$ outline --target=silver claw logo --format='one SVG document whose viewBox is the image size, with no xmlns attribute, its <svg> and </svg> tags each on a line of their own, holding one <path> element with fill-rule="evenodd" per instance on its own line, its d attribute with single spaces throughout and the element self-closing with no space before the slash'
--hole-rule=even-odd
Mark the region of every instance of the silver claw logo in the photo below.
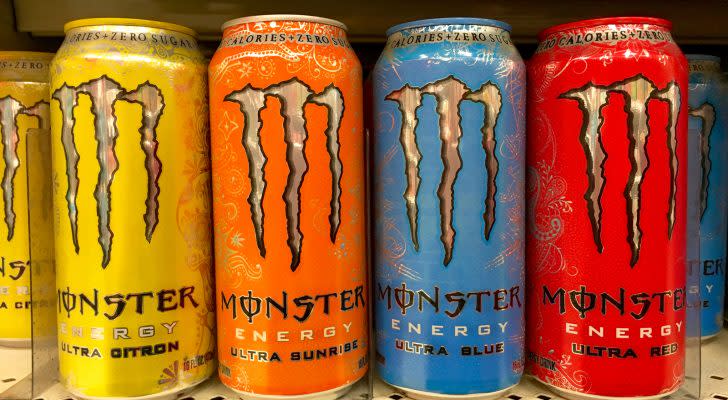
<svg viewBox="0 0 728 400">
<path fill-rule="evenodd" d="M 286 207 L 288 242 L 292 257 L 290 268 L 293 272 L 299 267 L 303 241 L 303 234 L 300 228 L 300 190 L 309 165 L 305 155 L 305 147 L 308 136 L 306 125 L 305 106 L 310 103 L 328 108 L 328 126 L 326 130 L 327 150 L 330 159 L 329 168 L 332 175 L 332 193 L 329 218 L 331 243 L 335 242 L 340 222 L 341 207 L 340 202 L 341 192 L 342 164 L 339 154 L 339 130 L 345 109 L 343 95 L 337 87 L 331 84 L 319 93 L 315 93 L 310 87 L 296 78 L 286 81 L 263 88 L 255 88 L 248 84 L 243 89 L 229 93 L 224 100 L 237 103 L 245 119 L 242 138 L 242 144 L 247 156 L 251 190 L 248 198 L 258 247 L 261 256 L 265 258 L 266 252 L 264 240 L 264 211 L 262 206 L 266 188 L 265 172 L 266 156 L 261 145 L 260 136 L 262 125 L 260 113 L 266 106 L 266 97 L 276 97 L 281 103 L 280 113 L 284 119 L 283 134 L 286 145 L 286 158 L 289 172 L 283 198 Z"/>
<path fill-rule="evenodd" d="M 4 171 L 1 185 L 3 194 L 4 208 L 4 219 L 8 230 L 7 241 L 13 240 L 14 235 L 16 214 L 14 208 L 14 199 L 15 195 L 14 180 L 20 165 L 18 145 L 20 140 L 17 119 L 20 114 L 37 117 L 39 129 L 49 129 L 48 113 L 49 109 L 49 102 L 40 101 L 27 108 L 20 102 L 9 95 L 0 99 L 0 127 L 3 149 Z"/>
<path fill-rule="evenodd" d="M 79 154 L 76 147 L 74 130 L 76 121 L 74 114 L 80 94 L 88 95 L 92 104 L 91 111 L 94 117 L 94 133 L 97 144 L 96 156 L 100 168 L 94 194 L 97 204 L 98 227 L 99 233 L 98 241 L 103 253 L 102 267 L 106 268 L 110 262 L 113 234 L 110 226 L 111 210 L 111 188 L 115 173 L 120 165 L 114 150 L 118 133 L 115 105 L 118 100 L 141 105 L 142 109 L 141 126 L 139 130 L 141 137 L 140 143 L 145 156 L 145 168 L 147 172 L 147 188 L 146 211 L 143 217 L 146 227 L 145 238 L 150 242 L 158 221 L 158 211 L 159 181 L 162 165 L 157 155 L 158 144 L 156 129 L 165 106 L 164 99 L 159 88 L 147 81 L 129 92 L 108 76 L 104 75 L 99 78 L 74 86 L 63 85 L 53 93 L 53 98 L 59 102 L 62 119 L 61 138 L 66 160 L 66 172 L 68 185 L 66 199 L 72 234 L 72 238 L 76 253 L 80 250 L 78 240 L 78 215 L 76 201 L 79 185 L 78 170 Z"/>
<path fill-rule="evenodd" d="M 418 228 L 418 206 L 417 199 L 421 180 L 419 168 L 422 156 L 417 145 L 416 132 L 418 123 L 417 110 L 421 107 L 424 94 L 432 94 L 437 102 L 436 111 L 439 117 L 439 136 L 442 143 L 441 156 L 444 168 L 437 193 L 439 199 L 441 234 L 441 238 L 445 251 L 444 265 L 448 265 L 452 259 L 455 234 L 453 223 L 454 185 L 462 165 L 462 161 L 459 147 L 462 134 L 461 119 L 459 107 L 461 102 L 467 100 L 483 104 L 485 109 L 483 126 L 481 130 L 483 137 L 482 144 L 485 154 L 485 167 L 487 174 L 487 180 L 484 219 L 485 224 L 484 237 L 488 241 L 495 221 L 495 198 L 497 190 L 496 182 L 499 166 L 496 150 L 495 130 L 502 104 L 500 89 L 489 81 L 484 84 L 474 92 L 452 75 L 419 88 L 407 85 L 387 95 L 385 99 L 397 102 L 402 119 L 400 131 L 400 140 L 405 160 L 405 172 L 407 183 L 404 195 L 412 240 L 416 251 L 419 251 Z"/>
<path fill-rule="evenodd" d="M 607 157 L 601 138 L 604 119 L 601 112 L 608 103 L 609 93 L 621 94 L 624 98 L 628 124 L 627 128 L 630 145 L 629 159 L 631 166 L 630 176 L 624 194 L 627 204 L 628 226 L 628 241 L 632 254 L 630 265 L 634 266 L 639 259 L 642 235 L 640 226 L 641 187 L 644 176 L 649 166 L 649 160 L 646 148 L 647 139 L 650 133 L 648 122 L 648 105 L 651 98 L 666 102 L 669 108 L 669 120 L 666 127 L 667 133 L 667 142 L 670 158 L 670 193 L 668 201 L 668 238 L 671 238 L 675 221 L 678 165 L 676 128 L 681 104 L 680 90 L 675 82 L 670 82 L 662 89 L 658 89 L 654 83 L 639 73 L 634 77 L 605 86 L 588 83 L 582 87 L 565 92 L 560 97 L 564 99 L 576 100 L 583 115 L 580 139 L 587 161 L 588 188 L 584 196 L 589 214 L 594 240 L 599 252 L 603 252 L 603 245 L 601 240 L 602 212 L 601 198 L 606 181 L 604 170 L 604 163 Z"/>
<path fill-rule="evenodd" d="M 689 115 L 700 119 L 702 123 L 700 134 L 700 153 L 701 175 L 700 210 L 700 219 L 702 220 L 707 208 L 709 184 L 709 177 L 712 167 L 712 162 L 710 156 L 710 139 L 715 122 L 716 114 L 714 106 L 709 103 L 705 103 L 698 107 L 689 110 Z"/>
</svg>

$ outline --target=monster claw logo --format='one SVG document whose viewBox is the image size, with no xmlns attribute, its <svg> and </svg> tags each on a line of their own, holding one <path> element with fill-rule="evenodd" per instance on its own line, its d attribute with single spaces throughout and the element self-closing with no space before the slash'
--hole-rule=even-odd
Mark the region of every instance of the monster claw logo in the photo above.
<svg viewBox="0 0 728 400">
<path fill-rule="evenodd" d="M 701 177 L 700 208 L 700 216 L 701 222 L 707 208 L 709 181 L 709 177 L 712 167 L 712 162 L 710 156 L 710 139 L 715 122 L 716 114 L 714 106 L 709 103 L 704 103 L 699 107 L 689 110 L 689 115 L 700 119 L 702 123 L 700 134 L 700 152 L 701 168 L 702 172 Z"/>
<path fill-rule="evenodd" d="M 483 217 L 485 222 L 485 227 L 484 236 L 488 241 L 495 221 L 495 196 L 497 192 L 496 179 L 499 168 L 499 163 L 495 153 L 496 142 L 495 135 L 495 129 L 497 122 L 497 117 L 500 113 L 502 103 L 500 91 L 496 86 L 490 83 L 485 83 L 478 91 L 467 94 L 467 99 L 481 103 L 486 107 L 486 111 L 482 130 L 483 136 L 483 140 L 482 144 L 485 151 L 485 166 L 488 177 L 485 210 Z"/>
<path fill-rule="evenodd" d="M 603 245 L 601 239 L 601 216 L 602 212 L 601 199 L 606 180 L 604 173 L 604 163 L 607 157 L 601 138 L 604 119 L 601 112 L 608 103 L 609 93 L 615 93 L 624 96 L 628 125 L 627 129 L 630 146 L 629 157 L 631 168 L 630 174 L 624 193 L 627 204 L 628 228 L 628 240 L 632 254 L 630 265 L 634 266 L 639 258 L 642 234 L 640 227 L 641 187 L 644 176 L 649 166 L 649 159 L 646 150 L 647 139 L 649 135 L 648 115 L 648 103 L 652 98 L 666 102 L 669 108 L 669 120 L 666 127 L 668 139 L 667 144 L 670 156 L 670 193 L 668 201 L 668 238 L 672 237 L 675 220 L 677 174 L 678 168 L 676 127 L 681 104 L 680 92 L 675 82 L 670 82 L 662 89 L 658 89 L 653 82 L 640 74 L 634 77 L 605 86 L 588 83 L 582 87 L 565 92 L 559 98 L 577 101 L 583 117 L 580 139 L 587 161 L 588 186 L 584 198 L 587 204 L 594 240 L 599 252 L 603 252 Z"/>
<path fill-rule="evenodd" d="M 96 158 L 100 168 L 94 195 L 97 205 L 99 241 L 103 254 L 102 267 L 106 268 L 110 262 L 113 234 L 110 224 L 111 212 L 111 189 L 114 175 L 120 165 L 114 150 L 118 133 L 115 105 L 118 100 L 141 105 L 142 109 L 141 126 L 139 130 L 141 137 L 140 143 L 145 156 L 145 168 L 147 172 L 147 188 L 146 211 L 143 217 L 145 222 L 146 230 L 145 234 L 147 241 L 151 241 L 158 219 L 159 178 L 161 173 L 162 165 L 157 155 L 158 144 L 156 130 L 165 105 L 160 89 L 147 81 L 131 91 L 124 90 L 119 83 L 105 75 L 74 87 L 65 84 L 55 91 L 52 97 L 59 102 L 62 119 L 61 139 L 66 159 L 66 172 L 68 183 L 66 197 L 74 247 L 76 252 L 80 251 L 78 240 L 77 210 L 76 201 L 79 185 L 78 170 L 79 154 L 76 147 L 74 131 L 75 125 L 74 110 L 78 104 L 79 94 L 88 95 L 92 104 L 91 111 L 94 117 L 94 133 L 97 144 Z"/>
<path fill-rule="evenodd" d="M 48 113 L 50 105 L 44 101 L 40 101 L 28 108 L 10 96 L 0 99 L 0 131 L 2 139 L 3 152 L 2 156 L 5 166 L 1 185 L 3 194 L 4 208 L 4 218 L 8 231 L 7 241 L 13 240 L 16 215 L 14 209 L 14 179 L 20 166 L 18 151 L 19 136 L 17 119 L 20 114 L 37 117 L 39 129 L 49 129 Z"/>
<path fill-rule="evenodd" d="M 328 125 L 325 133 L 327 140 L 327 150 L 330 160 L 329 166 L 332 176 L 332 195 L 330 205 L 330 240 L 334 243 L 339 229 L 341 209 L 340 201 L 341 193 L 342 164 L 339 154 L 339 130 L 345 109 L 343 95 L 337 87 L 331 84 L 319 93 L 315 93 L 310 87 L 296 78 L 263 88 L 254 88 L 249 84 L 240 90 L 232 92 L 225 97 L 225 101 L 238 103 L 245 120 L 242 138 L 242 144 L 247 156 L 251 189 L 248 199 L 259 252 L 262 257 L 266 256 L 264 237 L 264 218 L 263 201 L 267 184 L 265 180 L 265 166 L 267 159 L 260 142 L 260 134 L 262 126 L 260 114 L 266 106 L 266 98 L 269 96 L 277 98 L 281 104 L 280 112 L 284 119 L 283 126 L 283 134 L 286 145 L 286 158 L 289 172 L 283 198 L 286 207 L 288 243 L 292 257 L 290 268 L 293 272 L 298 268 L 302 249 L 303 237 L 300 227 L 300 191 L 308 166 L 304 148 L 309 135 L 306 128 L 305 108 L 306 104 L 315 104 L 328 108 Z"/>
<path fill-rule="evenodd" d="M 441 238 L 445 251 L 444 265 L 448 265 L 452 259 L 455 234 L 453 223 L 454 185 L 462 165 L 459 147 L 462 135 L 461 118 L 459 107 L 461 102 L 466 100 L 483 104 L 485 109 L 484 122 L 481 130 L 483 137 L 482 143 L 485 154 L 485 167 L 488 177 L 486 189 L 485 210 L 483 217 L 485 223 L 484 236 L 488 241 L 495 221 L 495 196 L 497 191 L 496 182 L 499 165 L 495 151 L 496 147 L 495 130 L 502 104 L 500 89 L 491 82 L 484 83 L 477 91 L 470 90 L 464 83 L 453 76 L 445 78 L 418 88 L 407 85 L 387 95 L 385 99 L 397 102 L 402 119 L 399 137 L 405 160 L 405 172 L 407 183 L 404 195 L 412 240 L 416 251 L 420 251 L 417 228 L 418 210 L 417 198 L 421 181 L 419 167 L 422 156 L 416 143 L 417 111 L 421 106 L 424 94 L 433 95 L 437 102 L 436 111 L 439 117 L 439 136 L 442 143 L 441 156 L 444 168 L 437 192 L 440 206 Z"/>
</svg>

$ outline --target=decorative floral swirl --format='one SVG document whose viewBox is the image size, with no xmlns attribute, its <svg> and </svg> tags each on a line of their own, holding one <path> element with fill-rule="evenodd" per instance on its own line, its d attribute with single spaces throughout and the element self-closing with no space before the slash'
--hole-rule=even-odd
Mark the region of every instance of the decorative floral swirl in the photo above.
<svg viewBox="0 0 728 400">
<path fill-rule="evenodd" d="M 663 390 L 663 393 L 671 393 L 677 390 L 682 387 L 685 382 L 685 368 L 684 364 L 681 359 L 681 361 L 675 362 L 673 369 L 673 381 L 671 385 Z"/>
<path fill-rule="evenodd" d="M 232 377 L 234 377 L 232 387 L 239 391 L 246 392 L 251 392 L 250 379 L 242 363 L 235 363 L 235 365 L 230 368 L 231 370 L 230 372 Z"/>
<path fill-rule="evenodd" d="M 232 233 L 232 227 L 225 227 L 215 226 L 215 245 L 216 249 L 215 253 L 218 258 L 217 264 L 223 266 L 224 270 L 218 272 L 228 285 L 234 289 L 238 289 L 242 287 L 245 281 L 261 279 L 263 275 L 263 270 L 261 265 L 257 263 L 253 264 L 247 259 L 241 255 L 238 249 L 244 246 L 244 240 L 241 233 Z M 228 219 L 233 221 L 233 218 Z"/>
<path fill-rule="evenodd" d="M 403 234 L 397 227 L 393 220 L 386 217 L 383 222 L 384 240 L 383 239 L 384 246 L 378 250 L 382 250 L 386 258 L 392 263 L 393 263 L 402 258 L 407 253 L 407 242 Z"/>
<path fill-rule="evenodd" d="M 552 166 L 544 161 L 539 161 L 536 168 L 531 167 L 528 172 L 529 176 L 527 191 L 527 196 L 532 199 L 529 203 L 529 215 L 530 219 L 529 230 L 534 239 L 534 245 L 536 249 L 536 258 L 534 262 L 535 271 L 539 273 L 555 273 L 564 271 L 573 276 L 577 271 L 572 267 L 567 266 L 561 250 L 554 242 L 563 234 L 563 223 L 562 214 L 573 212 L 572 202 L 565 197 L 567 186 L 566 180 L 552 174 Z"/>
<path fill-rule="evenodd" d="M 329 44 L 313 44 L 282 41 L 271 48 L 272 44 L 266 44 L 264 48 L 253 43 L 239 45 L 245 49 L 220 61 L 219 65 L 211 77 L 213 84 L 217 82 L 232 68 L 238 65 L 241 60 L 247 60 L 255 64 L 257 70 L 266 76 L 266 68 L 274 65 L 269 61 L 269 57 L 278 57 L 288 61 L 286 65 L 287 71 L 293 74 L 305 73 L 315 78 L 321 78 L 326 75 L 332 78 L 344 68 L 349 56 L 346 52 L 342 52 L 342 47 Z M 309 22 L 291 21 L 267 21 L 239 25 L 225 32 L 225 37 L 243 36 L 253 34 L 289 35 L 308 34 L 330 37 L 336 37 L 346 42 L 346 36 L 343 29 L 329 25 Z"/>
<path fill-rule="evenodd" d="M 578 370 L 571 372 L 568 371 L 573 365 L 569 356 L 564 354 L 557 364 L 557 370 L 549 373 L 546 378 L 546 382 L 556 387 L 577 392 L 588 393 L 591 389 L 592 385 L 592 381 L 588 373 L 583 370 Z"/>
<path fill-rule="evenodd" d="M 190 271 L 198 271 L 200 282 L 199 290 L 203 292 L 204 306 L 196 308 L 197 344 L 196 354 L 205 354 L 214 350 L 214 342 L 215 320 L 209 316 L 215 311 L 215 299 L 212 278 L 212 238 L 209 202 L 210 196 L 210 169 L 209 152 L 206 85 L 196 80 L 183 81 L 173 88 L 179 93 L 199 92 L 182 97 L 193 99 L 189 109 L 202 110 L 198 113 L 188 113 L 185 121 L 180 121 L 181 125 L 190 127 L 190 131 L 198 133 L 184 136 L 184 144 L 188 158 L 182 172 L 186 178 L 187 185 L 178 199 L 176 220 L 178 229 L 186 244 L 185 262 Z M 202 76 L 198 72 L 195 76 Z"/>
</svg>

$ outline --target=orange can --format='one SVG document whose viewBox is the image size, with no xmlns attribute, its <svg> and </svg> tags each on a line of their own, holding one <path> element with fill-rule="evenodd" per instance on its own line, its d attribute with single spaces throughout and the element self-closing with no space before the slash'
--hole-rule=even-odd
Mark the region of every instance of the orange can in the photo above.
<svg viewBox="0 0 728 400">
<path fill-rule="evenodd" d="M 273 15 L 236 19 L 223 24 L 223 39 L 209 66 L 218 328 L 219 374 L 223 383 L 249 398 L 279 396 L 318 398 L 338 397 L 366 374 L 368 366 L 368 296 L 366 250 L 366 198 L 361 66 L 346 37 L 346 26 L 336 21 L 309 16 Z"/>
</svg>

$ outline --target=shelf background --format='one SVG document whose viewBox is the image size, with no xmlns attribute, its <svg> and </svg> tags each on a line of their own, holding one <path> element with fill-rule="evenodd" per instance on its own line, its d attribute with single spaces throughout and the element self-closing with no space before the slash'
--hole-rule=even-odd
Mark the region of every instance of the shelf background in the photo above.
<svg viewBox="0 0 728 400">
<path fill-rule="evenodd" d="M 681 0 L 655 0 L 596 2 L 579 0 L 565 0 L 554 2 L 536 2 L 524 0 L 476 0 L 444 3 L 440 0 L 293 1 L 289 0 L 266 1 L 232 0 L 0 0 L 0 50 L 30 50 L 54 52 L 62 42 L 64 23 L 74 19 L 111 16 L 161 20 L 189 26 L 200 33 L 200 46 L 206 56 L 211 57 L 219 41 L 221 24 L 227 20 L 248 15 L 280 13 L 296 13 L 323 16 L 340 20 L 349 26 L 349 36 L 367 74 L 374 65 L 384 45 L 386 29 L 395 24 L 413 19 L 453 16 L 477 16 L 503 20 L 512 24 L 514 41 L 525 60 L 530 58 L 536 46 L 538 32 L 548 26 L 586 18 L 623 15 L 648 15 L 666 18 L 674 22 L 673 34 L 685 53 L 697 53 L 718 55 L 728 62 L 728 0 L 685 1 Z"/>
<path fill-rule="evenodd" d="M 284 13 L 294 13 L 324 16 L 340 20 L 349 26 L 352 41 L 363 42 L 382 41 L 387 27 L 408 20 L 447 16 L 476 16 L 503 20 L 512 24 L 515 39 L 520 42 L 535 42 L 538 31 L 550 25 L 592 17 L 623 15 L 652 15 L 666 18 L 674 21 L 674 34 L 684 43 L 728 43 L 728 30 L 720 21 L 728 20 L 728 3 L 723 0 L 683 1 L 650 0 L 605 2 L 573 0 L 553 2 L 536 2 L 528 0 L 458 1 L 444 3 L 440 0 L 395 1 L 389 0 L 346 1 L 325 0 L 321 1 L 300 1 L 282 0 L 274 1 L 206 0 L 118 0 L 112 1 L 56 0 L 50 8 L 48 0 L 14 0 L 18 30 L 39 35 L 61 35 L 63 24 L 70 19 L 105 16 L 122 16 L 138 18 L 151 18 L 179 23 L 194 28 L 202 37 L 217 38 L 220 34 L 220 25 L 227 20 L 248 15 Z"/>
</svg>

